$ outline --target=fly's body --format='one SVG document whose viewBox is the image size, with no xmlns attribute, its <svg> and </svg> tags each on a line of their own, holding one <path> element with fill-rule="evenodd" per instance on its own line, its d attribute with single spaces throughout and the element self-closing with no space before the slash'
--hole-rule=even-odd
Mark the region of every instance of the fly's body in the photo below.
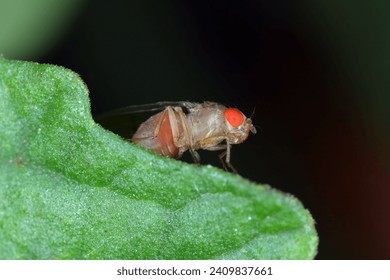
<svg viewBox="0 0 390 280">
<path fill-rule="evenodd" d="M 180 102 L 173 105 L 168 105 L 160 112 L 154 115 L 141 124 L 131 140 L 136 143 L 156 153 L 167 157 L 178 158 L 187 150 L 191 153 L 195 163 L 199 163 L 200 159 L 196 150 L 202 149 L 213 151 L 224 150 L 219 156 L 225 168 L 229 167 L 232 171 L 236 172 L 230 162 L 230 157 L 231 145 L 241 143 L 247 139 L 249 132 L 256 133 L 255 127 L 252 124 L 251 119 L 246 117 L 242 112 L 234 108 L 228 108 L 217 103 L 207 102 L 202 103 Z"/>
</svg>

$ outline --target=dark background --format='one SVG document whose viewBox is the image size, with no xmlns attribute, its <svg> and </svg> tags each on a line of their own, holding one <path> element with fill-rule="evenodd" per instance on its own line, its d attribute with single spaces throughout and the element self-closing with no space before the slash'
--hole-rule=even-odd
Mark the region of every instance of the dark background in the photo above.
<svg viewBox="0 0 390 280">
<path fill-rule="evenodd" d="M 390 83 L 390 6 L 384 1 L 263 1 L 259 0 L 229 1 L 216 0 L 212 1 L 107 1 L 86 1 L 74 12 L 60 35 L 48 41 L 47 47 L 29 55 L 3 55 L 9 58 L 26 59 L 65 66 L 77 72 L 89 87 L 92 111 L 96 115 L 128 105 L 170 100 L 213 101 L 240 108 L 247 116 L 256 108 L 253 120 L 258 130 L 258 135 L 251 135 L 245 143 L 235 146 L 232 151 L 232 162 L 242 176 L 256 182 L 269 184 L 273 187 L 296 196 L 313 215 L 320 238 L 318 259 L 390 259 L 390 135 L 389 131 Z M 202 152 L 202 163 L 220 166 L 216 153 Z"/>
</svg>

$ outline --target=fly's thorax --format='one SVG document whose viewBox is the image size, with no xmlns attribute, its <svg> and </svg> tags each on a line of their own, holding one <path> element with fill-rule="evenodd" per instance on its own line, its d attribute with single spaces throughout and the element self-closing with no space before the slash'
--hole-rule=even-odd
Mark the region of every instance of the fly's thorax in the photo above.
<svg viewBox="0 0 390 280">
<path fill-rule="evenodd" d="M 226 123 L 224 115 L 224 111 L 226 110 L 226 107 L 222 105 L 213 103 L 206 103 L 202 104 L 199 104 L 200 106 L 191 110 L 187 116 L 188 123 L 190 127 L 193 145 L 197 147 L 197 144 L 205 139 L 223 137 L 226 133 Z"/>
</svg>

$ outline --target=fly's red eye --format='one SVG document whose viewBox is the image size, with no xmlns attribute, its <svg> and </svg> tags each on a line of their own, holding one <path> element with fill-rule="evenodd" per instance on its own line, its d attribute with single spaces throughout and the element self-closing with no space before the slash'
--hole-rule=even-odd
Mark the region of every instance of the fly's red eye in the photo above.
<svg viewBox="0 0 390 280">
<path fill-rule="evenodd" d="M 238 127 L 242 125 L 244 122 L 244 115 L 237 109 L 233 108 L 229 108 L 225 110 L 224 114 L 226 119 L 229 123 L 230 125 L 234 127 Z"/>
</svg>

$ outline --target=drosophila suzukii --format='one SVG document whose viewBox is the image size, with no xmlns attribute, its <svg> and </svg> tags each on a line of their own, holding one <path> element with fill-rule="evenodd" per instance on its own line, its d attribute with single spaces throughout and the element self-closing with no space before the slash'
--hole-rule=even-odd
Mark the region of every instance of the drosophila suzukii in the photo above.
<svg viewBox="0 0 390 280">
<path fill-rule="evenodd" d="M 189 151 L 195 163 L 200 164 L 200 157 L 196 150 L 200 149 L 214 151 L 218 151 L 223 150 L 219 157 L 225 169 L 230 168 L 233 172 L 237 172 L 230 162 L 231 158 L 231 145 L 241 143 L 246 140 L 250 132 L 255 134 L 256 130 L 252 123 L 251 119 L 246 117 L 242 112 L 235 108 L 228 108 L 220 104 L 211 102 L 198 103 L 186 102 L 159 102 L 159 103 L 127 107 L 116 113 L 123 114 L 150 111 L 160 111 L 141 124 L 131 139 L 131 141 L 157 154 L 168 157 L 175 158 L 179 158 L 185 151 Z"/>
</svg>

